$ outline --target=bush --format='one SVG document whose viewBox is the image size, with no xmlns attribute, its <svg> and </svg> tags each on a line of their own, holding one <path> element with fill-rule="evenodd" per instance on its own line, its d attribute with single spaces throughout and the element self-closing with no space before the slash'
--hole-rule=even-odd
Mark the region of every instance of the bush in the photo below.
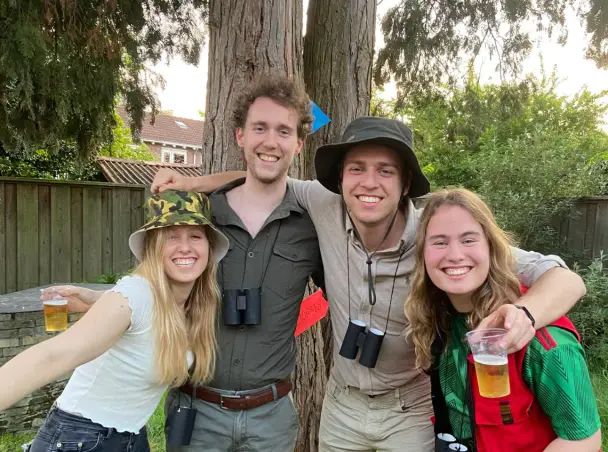
<svg viewBox="0 0 608 452">
<path fill-rule="evenodd" d="M 581 275 L 585 282 L 587 294 L 576 306 L 569 315 L 570 319 L 574 322 L 578 330 L 581 334 L 588 362 L 596 368 L 603 369 L 608 368 L 608 270 L 603 266 L 607 256 L 602 255 L 583 269 L 575 265 L 574 269 Z"/>
</svg>

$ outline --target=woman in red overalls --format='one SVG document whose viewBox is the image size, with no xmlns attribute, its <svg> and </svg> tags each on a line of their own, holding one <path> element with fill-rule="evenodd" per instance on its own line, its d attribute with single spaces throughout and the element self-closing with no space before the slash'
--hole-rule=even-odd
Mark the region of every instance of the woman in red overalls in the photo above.
<svg viewBox="0 0 608 452">
<path fill-rule="evenodd" d="M 462 189 L 435 192 L 428 202 L 421 217 L 417 240 L 417 267 L 405 311 L 410 323 L 408 330 L 416 347 L 416 367 L 431 374 L 436 433 L 445 433 L 470 450 L 480 452 L 516 451 L 521 452 L 597 452 L 601 443 L 600 420 L 578 332 L 565 316 L 546 328 L 540 329 L 528 346 L 508 357 L 510 393 L 504 397 L 487 398 L 480 395 L 475 369 L 465 337 L 467 332 L 477 327 L 480 321 L 505 303 L 516 303 L 522 294 L 520 284 L 513 270 L 510 242 L 507 234 L 499 228 L 488 206 L 473 193 Z"/>
</svg>

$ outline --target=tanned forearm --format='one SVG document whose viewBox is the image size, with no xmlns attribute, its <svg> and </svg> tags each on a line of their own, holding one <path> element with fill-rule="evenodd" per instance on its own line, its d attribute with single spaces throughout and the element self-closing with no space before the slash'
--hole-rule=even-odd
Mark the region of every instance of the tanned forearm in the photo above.
<svg viewBox="0 0 608 452">
<path fill-rule="evenodd" d="M 535 319 L 535 328 L 538 329 L 548 325 L 567 313 L 586 293 L 586 289 L 583 281 L 581 277 L 572 271 L 559 267 L 550 270 L 545 273 L 534 282 L 525 295 L 523 295 L 517 304 L 526 307 Z"/>
<path fill-rule="evenodd" d="M 210 193 L 223 186 L 235 180 L 246 176 L 246 171 L 228 171 L 226 172 L 202 176 L 198 176 L 190 178 L 190 191 L 194 191 L 204 193 Z"/>
</svg>

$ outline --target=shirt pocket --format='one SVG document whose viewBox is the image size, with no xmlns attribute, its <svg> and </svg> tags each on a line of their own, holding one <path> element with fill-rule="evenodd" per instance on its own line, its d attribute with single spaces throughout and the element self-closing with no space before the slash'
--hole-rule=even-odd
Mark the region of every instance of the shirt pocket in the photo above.
<svg viewBox="0 0 608 452">
<path fill-rule="evenodd" d="M 296 295 L 302 297 L 304 294 L 307 281 L 314 267 L 314 250 L 309 250 L 302 246 L 297 246 L 279 243 L 276 243 L 273 248 L 268 268 L 265 277 L 265 281 L 264 285 L 274 292 L 280 297 L 285 299 L 290 298 Z"/>
</svg>

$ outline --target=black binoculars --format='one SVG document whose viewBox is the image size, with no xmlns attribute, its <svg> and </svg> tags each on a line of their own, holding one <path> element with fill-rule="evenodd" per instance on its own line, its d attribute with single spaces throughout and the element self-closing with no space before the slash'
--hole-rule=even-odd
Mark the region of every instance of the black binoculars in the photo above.
<svg viewBox="0 0 608 452">
<path fill-rule="evenodd" d="M 350 320 L 339 354 L 348 359 L 355 359 L 360 348 L 359 364 L 369 368 L 374 368 L 376 364 L 385 333 L 372 327 L 366 332 L 366 324 L 358 320 Z"/>
<path fill-rule="evenodd" d="M 225 325 L 259 325 L 261 322 L 261 288 L 240 289 L 227 289 L 223 291 L 223 316 Z"/>
<path fill-rule="evenodd" d="M 435 452 L 449 452 L 458 451 L 465 452 L 469 450 L 465 445 L 458 443 L 456 439 L 453 435 L 446 433 L 438 433 L 435 438 Z"/>
</svg>

